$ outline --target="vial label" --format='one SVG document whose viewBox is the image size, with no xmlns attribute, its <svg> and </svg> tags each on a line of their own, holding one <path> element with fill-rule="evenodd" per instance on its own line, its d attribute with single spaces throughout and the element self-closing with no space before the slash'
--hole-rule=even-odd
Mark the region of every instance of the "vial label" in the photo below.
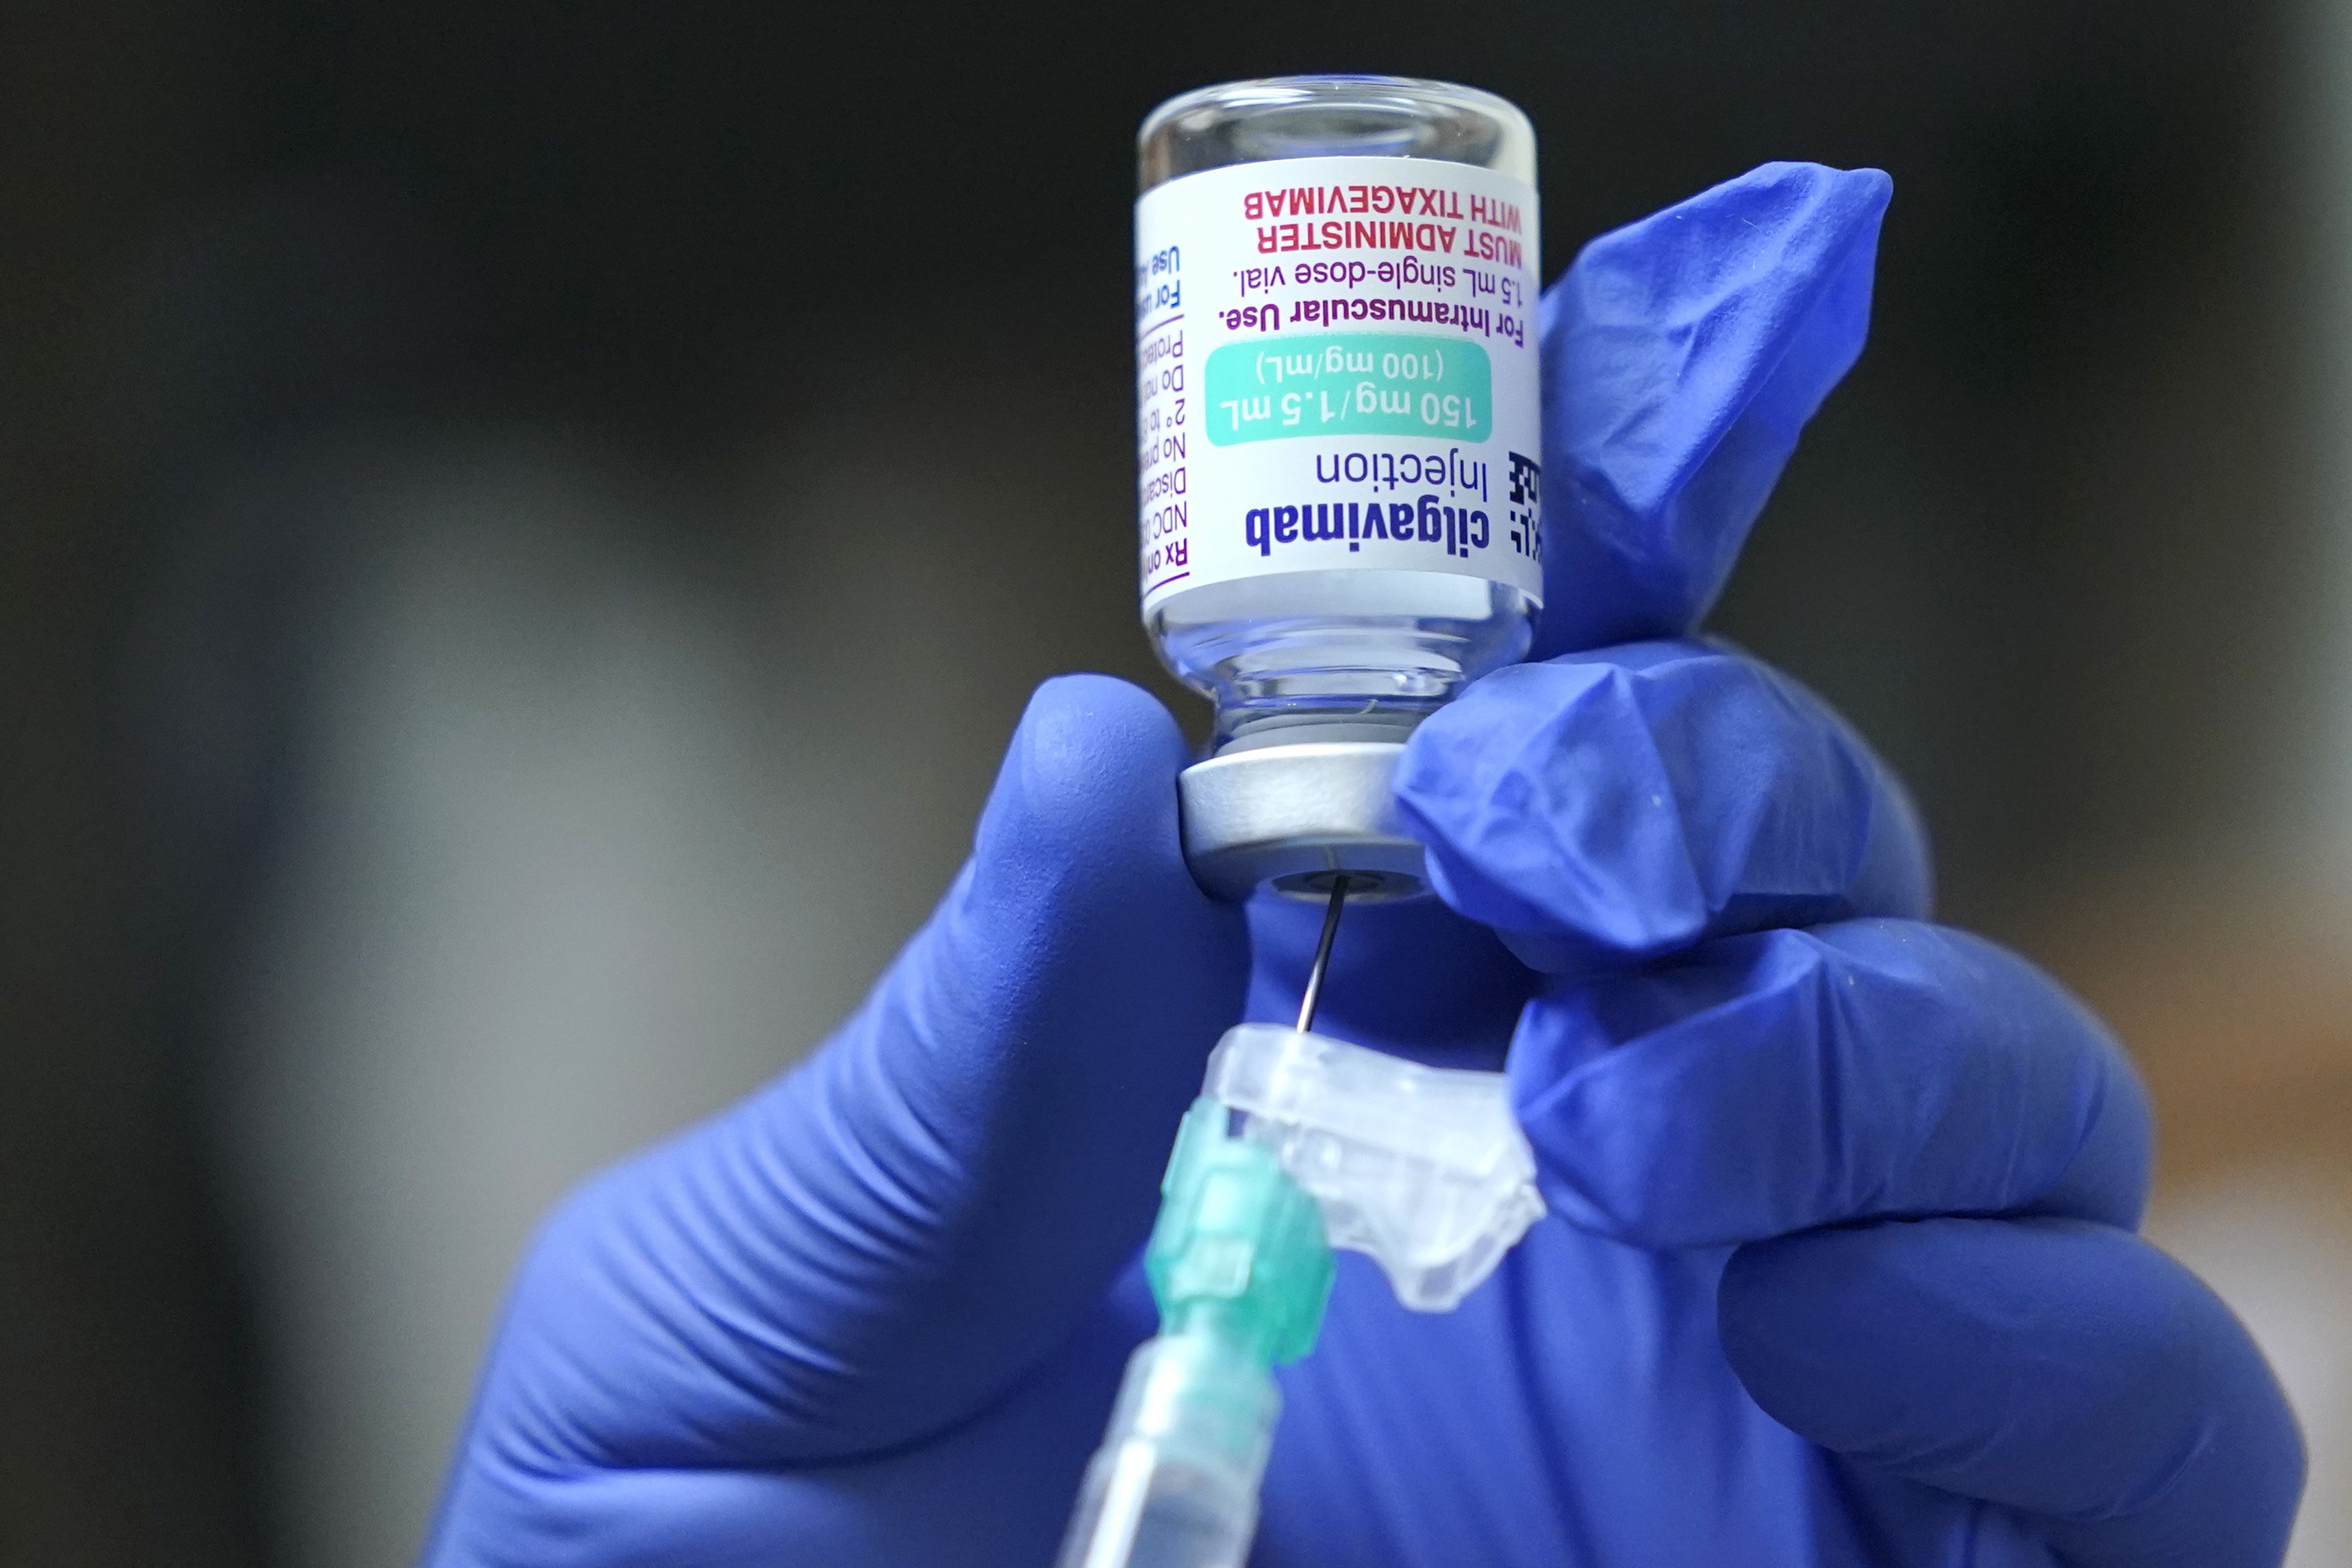
<svg viewBox="0 0 2352 1568">
<path fill-rule="evenodd" d="M 1535 192 L 1521 181 L 1487 169 L 1417 158 L 1337 157 L 1239 163 L 1157 185 L 1138 201 L 1136 286 L 1141 583 L 1144 614 L 1172 594 L 1210 583 L 1297 571 L 1366 568 L 1441 573 L 1509 584 L 1541 600 L 1540 381 L 1533 316 L 1538 279 Z"/>
</svg>

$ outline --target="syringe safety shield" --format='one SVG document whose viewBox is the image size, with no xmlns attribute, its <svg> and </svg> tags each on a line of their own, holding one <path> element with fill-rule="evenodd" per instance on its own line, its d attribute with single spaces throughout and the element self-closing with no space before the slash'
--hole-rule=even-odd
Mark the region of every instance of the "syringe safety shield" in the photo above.
<svg viewBox="0 0 2352 1568">
<path fill-rule="evenodd" d="M 1350 902 L 1391 900 L 1423 894 L 1428 888 L 1423 846 L 1405 832 L 1394 798 L 1394 778 L 1405 747 L 1396 742 L 1356 741 L 1269 745 L 1227 752 L 1183 770 L 1178 782 L 1184 850 L 1195 879 L 1214 896 L 1240 901 L 1264 887 L 1306 900 L 1328 898 L 1338 875 L 1348 875 Z"/>
<path fill-rule="evenodd" d="M 1239 1118 L 1241 1137 L 1273 1152 L 1291 1179 L 1314 1197 L 1329 1246 L 1366 1253 L 1381 1265 L 1402 1305 L 1421 1311 L 1448 1311 L 1488 1275 L 1546 1208 L 1536 1185 L 1533 1153 L 1511 1110 L 1506 1080 L 1501 1073 L 1430 1067 L 1332 1038 L 1275 1025 L 1247 1024 L 1230 1029 L 1212 1054 L 1203 1091 Z"/>
</svg>

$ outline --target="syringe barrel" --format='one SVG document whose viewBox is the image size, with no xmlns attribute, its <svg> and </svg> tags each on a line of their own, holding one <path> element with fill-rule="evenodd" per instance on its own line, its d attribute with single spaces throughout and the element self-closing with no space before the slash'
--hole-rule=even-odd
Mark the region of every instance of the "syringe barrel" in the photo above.
<svg viewBox="0 0 2352 1568">
<path fill-rule="evenodd" d="M 1266 1369 L 1204 1334 L 1174 1334 L 1149 1340 L 1131 1358 L 1104 1443 L 1089 1465 L 1057 1568 L 1242 1568 L 1255 1527 L 1258 1494 L 1280 1400 Z"/>
</svg>

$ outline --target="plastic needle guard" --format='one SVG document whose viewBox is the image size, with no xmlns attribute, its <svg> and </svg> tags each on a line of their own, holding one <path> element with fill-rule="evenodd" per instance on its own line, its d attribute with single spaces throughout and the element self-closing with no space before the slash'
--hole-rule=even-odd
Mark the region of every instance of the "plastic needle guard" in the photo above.
<svg viewBox="0 0 2352 1568">
<path fill-rule="evenodd" d="M 1380 1263 L 1402 1304 L 1418 1311 L 1447 1310 L 1485 1278 L 1545 1209 L 1535 1184 L 1533 1155 L 1510 1109 L 1505 1079 L 1499 1073 L 1430 1068 L 1317 1034 L 1270 1025 L 1244 1025 L 1228 1031 L 1211 1057 L 1204 1089 L 1240 1115 L 1243 1138 L 1275 1152 L 1284 1171 L 1318 1205 L 1330 1246 L 1366 1252 Z"/>
</svg>

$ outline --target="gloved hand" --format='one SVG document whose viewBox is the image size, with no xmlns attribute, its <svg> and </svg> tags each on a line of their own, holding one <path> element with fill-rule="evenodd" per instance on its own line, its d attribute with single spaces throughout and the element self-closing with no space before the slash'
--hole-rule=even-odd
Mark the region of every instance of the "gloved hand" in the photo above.
<svg viewBox="0 0 2352 1568">
<path fill-rule="evenodd" d="M 2247 1568 L 2277 1561 L 2301 1482 L 2300 1444 L 2273 1382 L 2236 1321 L 2193 1278 L 2132 1235 L 2148 1177 L 2148 1115 L 2133 1073 L 2097 1025 L 2048 979 L 1990 944 L 1929 923 L 1926 847 L 1899 786 L 1843 726 L 1796 685 L 1730 649 L 1691 638 L 1805 420 L 1860 349 L 1885 176 L 1779 164 L 1594 243 L 1546 300 L 1549 660 L 1489 676 L 1414 736 L 1399 784 L 1444 899 L 1349 913 L 1318 1028 L 1438 1061 L 1507 1067 L 1553 1215 L 1451 1316 L 1407 1315 L 1364 1260 L 1345 1257 L 1320 1348 L 1289 1372 L 1256 1555 L 1262 1564 L 2054 1564 Z M 1198 892 L 1178 852 L 1172 781 L 1186 750 L 1158 704 L 1114 680 L 1077 677 L 1044 687 L 1023 721 L 957 884 L 854 1018 L 813 1058 L 740 1106 L 588 1184 L 541 1230 L 516 1283 L 426 1554 L 435 1565 L 1013 1564 L 1048 1562 L 1129 1350 L 1154 1324 L 1135 1263 L 1174 1129 L 1225 1026 L 1293 1009 L 1318 911 L 1281 903 L 1221 908 Z"/>
</svg>

